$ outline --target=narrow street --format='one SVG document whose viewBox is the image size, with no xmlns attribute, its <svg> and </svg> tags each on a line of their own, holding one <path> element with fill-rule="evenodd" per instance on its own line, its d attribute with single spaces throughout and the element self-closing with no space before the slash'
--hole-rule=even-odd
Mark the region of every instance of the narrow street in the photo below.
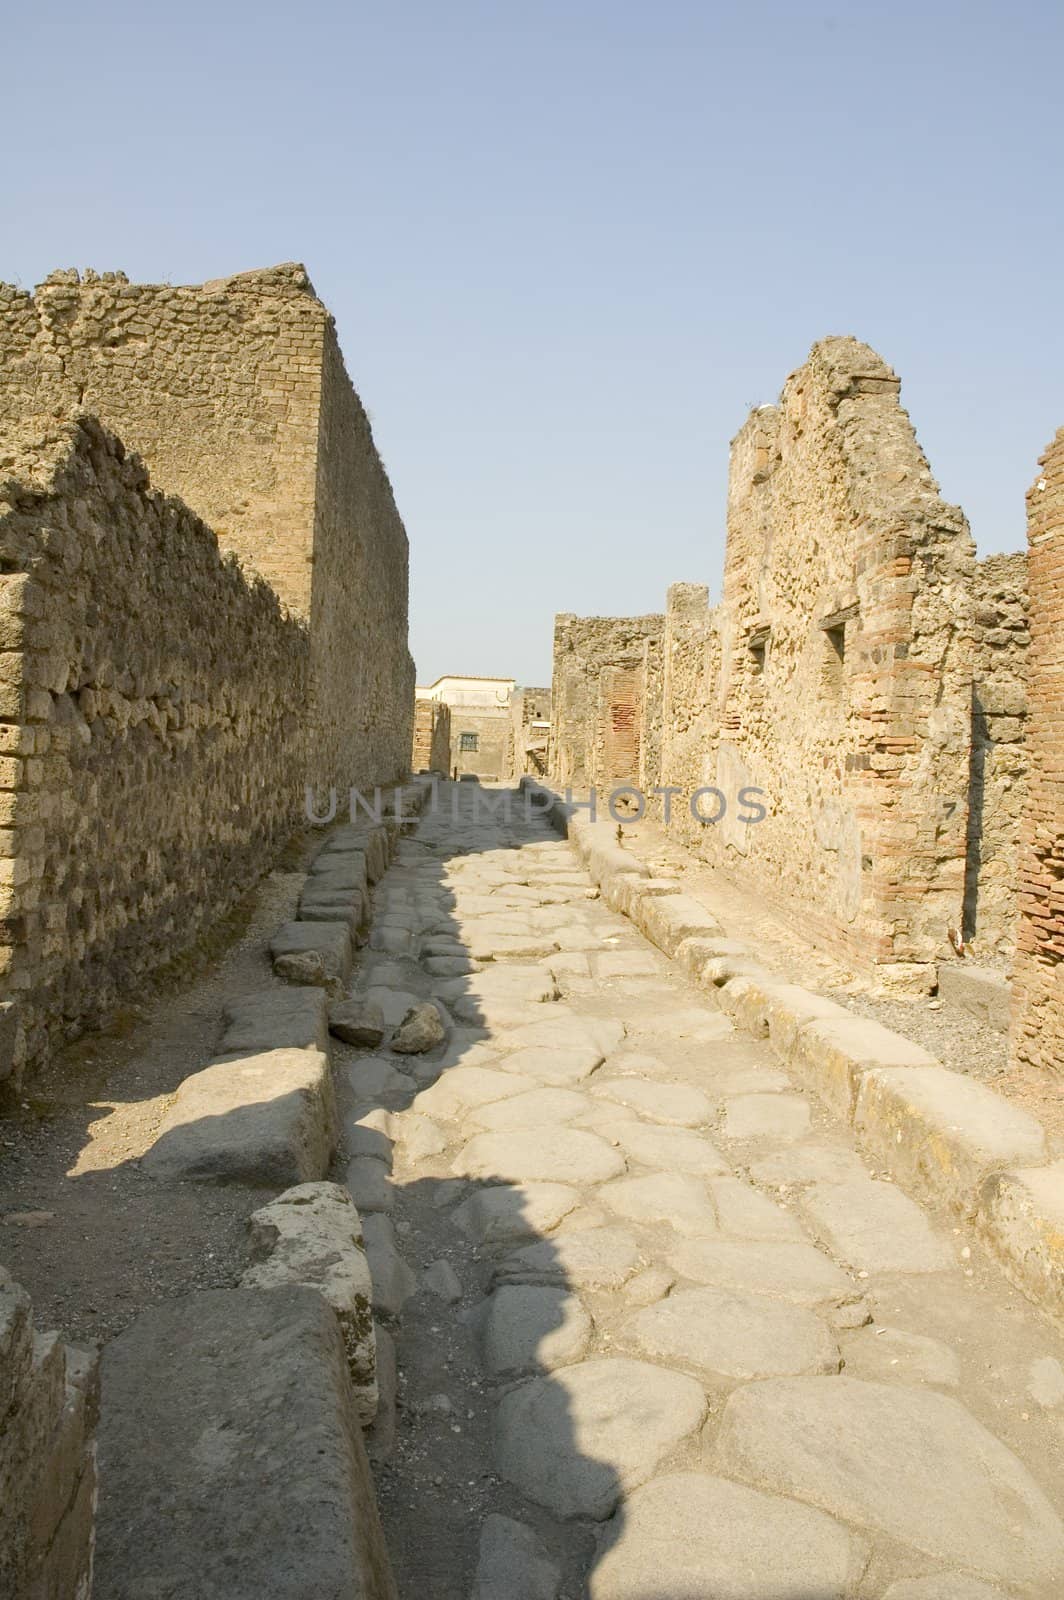
<svg viewBox="0 0 1064 1600">
<path fill-rule="evenodd" d="M 372 938 L 355 973 L 354 991 L 380 1003 L 393 1026 L 417 999 L 438 998 L 455 1024 L 444 1047 L 407 1057 L 337 1049 L 349 1186 L 365 1222 L 379 1310 L 397 1342 L 399 1399 L 370 1436 L 381 1511 L 402 1600 L 725 1600 L 1051 1600 L 1064 1590 L 1060 1463 L 1064 1456 L 1064 1342 L 955 1224 L 927 1212 L 866 1165 L 849 1134 L 782 1072 L 768 1045 L 745 1036 L 622 916 L 607 909 L 573 852 L 519 794 L 447 783 L 375 891 Z"/>
</svg>

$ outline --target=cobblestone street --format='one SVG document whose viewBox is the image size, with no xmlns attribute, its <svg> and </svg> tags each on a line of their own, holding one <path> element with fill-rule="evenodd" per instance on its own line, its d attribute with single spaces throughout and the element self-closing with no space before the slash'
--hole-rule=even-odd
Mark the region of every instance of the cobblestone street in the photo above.
<svg viewBox="0 0 1064 1600">
<path fill-rule="evenodd" d="M 589 1593 L 596 1600 L 842 1600 L 979 1600 L 1060 1595 L 1064 1580 L 1059 1468 L 1064 1437 L 1064 1342 L 952 1222 L 924 1210 L 860 1158 L 849 1135 L 669 960 L 601 900 L 572 848 L 510 795 L 510 821 L 490 819 L 505 793 L 463 783 L 445 788 L 376 890 L 372 939 L 356 975 L 355 993 L 380 1003 L 392 1026 L 416 1002 L 435 997 L 455 1023 L 446 1044 L 424 1055 L 353 1055 L 346 1070 L 348 1181 L 366 1226 L 375 1281 L 391 1285 L 384 1312 L 399 1333 L 398 1417 L 378 1423 L 375 1445 L 382 1510 L 402 1596 L 524 1600 Z"/>
</svg>

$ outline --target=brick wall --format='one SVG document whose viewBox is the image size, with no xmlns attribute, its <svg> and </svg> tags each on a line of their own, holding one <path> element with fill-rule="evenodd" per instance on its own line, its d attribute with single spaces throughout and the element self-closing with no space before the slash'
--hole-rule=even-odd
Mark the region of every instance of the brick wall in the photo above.
<svg viewBox="0 0 1064 1600">
<path fill-rule="evenodd" d="M 1016 1065 L 1056 1076 L 1064 1073 L 1064 651 L 1064 432 L 1062 428 L 1042 459 L 1040 473 L 1028 495 L 1028 546 L 1031 636 L 1028 685 L 1029 704 L 1028 749 L 1030 772 L 1021 835 L 1019 875 L 1019 920 L 1013 986 L 1012 1054 Z"/>
<path fill-rule="evenodd" d="M 272 587 L 220 553 L 215 535 L 183 503 L 154 491 L 142 464 L 92 418 L 0 441 L 0 892 L 3 898 L 0 987 L 8 1030 L 0 1076 L 15 1071 L 98 1018 L 147 971 L 188 950 L 265 870 L 301 816 L 311 650 L 306 622 L 286 613 Z"/>
<path fill-rule="evenodd" d="M 147 463 L 155 486 L 180 496 L 217 533 L 220 543 L 265 577 L 288 607 L 313 623 L 312 733 L 307 745 L 307 776 L 318 786 L 388 782 L 403 775 L 410 754 L 414 674 L 407 648 L 407 539 L 364 412 L 344 369 L 331 318 L 297 263 L 191 286 L 134 285 L 119 274 L 56 272 L 32 294 L 0 284 L 0 424 L 36 412 L 65 417 L 82 408 L 95 414 Z"/>
</svg>

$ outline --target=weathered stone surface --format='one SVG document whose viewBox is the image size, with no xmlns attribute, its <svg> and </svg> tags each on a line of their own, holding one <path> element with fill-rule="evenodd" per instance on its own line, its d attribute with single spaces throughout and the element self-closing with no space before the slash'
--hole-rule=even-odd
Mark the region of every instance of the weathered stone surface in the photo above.
<svg viewBox="0 0 1064 1600">
<path fill-rule="evenodd" d="M 708 1184 L 722 1232 L 755 1240 L 806 1240 L 806 1233 L 795 1216 L 749 1184 L 735 1177 L 712 1177 Z"/>
<path fill-rule="evenodd" d="M 408 1112 L 399 1123 L 399 1137 L 406 1160 L 415 1165 L 443 1153 L 447 1144 L 447 1137 L 437 1123 L 430 1118 L 414 1112 Z"/>
<path fill-rule="evenodd" d="M 1064 1578 L 1064 1525 L 1022 1463 L 952 1398 L 930 1390 L 858 1381 L 844 1377 L 773 1379 L 740 1389 L 729 1398 L 720 1426 L 717 1457 L 725 1472 L 805 1501 L 852 1522 L 886 1534 L 936 1560 L 1020 1585 L 1047 1584 Z"/>
<path fill-rule="evenodd" d="M 921 1273 L 945 1270 L 955 1265 L 951 1251 L 916 1204 L 891 1184 L 870 1180 L 854 1180 L 847 1183 L 815 1185 L 804 1193 L 800 1202 L 806 1219 L 835 1255 L 856 1269 L 871 1272 Z"/>
<path fill-rule="evenodd" d="M 690 1280 L 782 1298 L 801 1305 L 825 1306 L 850 1300 L 856 1296 L 856 1284 L 824 1254 L 807 1243 L 765 1242 L 740 1243 L 726 1240 L 694 1239 L 679 1243 L 669 1254 L 670 1265 L 682 1276 Z"/>
<path fill-rule="evenodd" d="M 518 1073 L 508 1073 L 488 1067 L 471 1065 L 448 1067 L 432 1086 L 418 1094 L 412 1108 L 417 1113 L 448 1121 L 461 1119 L 469 1109 L 523 1094 L 539 1087 L 536 1080 Z"/>
<path fill-rule="evenodd" d="M 492 1514 L 485 1519 L 481 1533 L 478 1561 L 469 1600 L 556 1600 L 561 1584 L 561 1568 L 549 1556 L 542 1542 L 529 1527 L 504 1516 Z"/>
<path fill-rule="evenodd" d="M 484 1307 L 478 1328 L 485 1369 L 494 1377 L 549 1371 L 580 1360 L 588 1347 L 592 1320 L 578 1298 L 561 1287 L 505 1284 L 496 1289 Z"/>
<path fill-rule="evenodd" d="M 504 1041 L 508 1048 L 588 1046 L 597 1050 L 602 1060 L 619 1047 L 625 1036 L 625 1024 L 620 1019 L 580 1017 L 561 1004 L 556 1004 L 544 1015 L 509 1031 Z"/>
<path fill-rule="evenodd" d="M 286 956 L 319 955 L 329 980 L 344 981 L 350 972 L 352 953 L 349 926 L 344 922 L 289 922 L 282 925 L 269 943 L 276 971 L 278 961 Z"/>
<path fill-rule="evenodd" d="M 911 1189 L 942 1200 L 961 1216 L 973 1216 L 979 1199 L 979 1186 L 988 1173 L 996 1169 L 1038 1165 L 1047 1159 L 1045 1132 L 1036 1118 L 981 1083 L 939 1066 L 907 1069 L 870 1070 L 862 1076 L 853 1122 L 863 1147 Z"/>
<path fill-rule="evenodd" d="M 812 1183 L 844 1182 L 867 1177 L 867 1170 L 859 1155 L 846 1148 L 803 1143 L 774 1153 L 753 1163 L 750 1168 L 750 1174 L 757 1182 L 777 1186 L 800 1186 Z"/>
<path fill-rule="evenodd" d="M 880 1068 L 925 1068 L 939 1065 L 933 1056 L 912 1041 L 872 1020 L 855 1015 L 814 1021 L 798 1030 L 787 1065 L 810 1086 L 836 1116 L 847 1122 L 851 1120 L 864 1073 Z"/>
<path fill-rule="evenodd" d="M 345 1175 L 345 1183 L 357 1208 L 361 1213 L 380 1212 L 391 1212 L 395 1205 L 395 1190 L 386 1164 L 372 1156 L 359 1156 L 348 1163 Z"/>
<path fill-rule="evenodd" d="M 711 1119 L 712 1113 L 710 1102 L 700 1090 L 681 1084 L 656 1082 L 634 1077 L 622 1077 L 606 1081 L 598 1080 L 591 1090 L 592 1094 L 630 1107 L 653 1122 L 685 1128 L 699 1127 Z"/>
<path fill-rule="evenodd" d="M 938 968 L 938 991 L 939 997 L 968 1011 L 997 1032 L 1008 1033 L 1011 992 L 1009 982 L 1003 973 L 965 960 L 961 962 L 940 962 Z"/>
<path fill-rule="evenodd" d="M 1010 1600 L 1009 1596 L 1001 1589 L 959 1572 L 951 1572 L 913 1579 L 906 1579 L 892 1585 L 884 1592 L 883 1600 Z"/>
<path fill-rule="evenodd" d="M 399 1250 L 395 1230 L 389 1218 L 384 1213 L 372 1213 L 363 1218 L 363 1242 L 372 1280 L 374 1309 L 386 1316 L 398 1317 L 406 1300 L 417 1290 L 416 1277 Z"/>
<path fill-rule="evenodd" d="M 433 1003 L 425 1001 L 415 1005 L 406 1013 L 392 1037 L 389 1046 L 392 1051 L 403 1054 L 420 1054 L 431 1050 L 444 1043 L 447 1030 L 445 1019 L 441 1009 Z"/>
<path fill-rule="evenodd" d="M 611 1124 L 611 1137 L 615 1138 L 624 1152 L 634 1161 L 669 1172 L 684 1173 L 705 1176 L 728 1171 L 727 1163 L 710 1141 L 686 1129 L 665 1127 L 649 1127 L 637 1121 Z"/>
<path fill-rule="evenodd" d="M 386 1058 L 371 1056 L 358 1058 L 347 1070 L 348 1081 L 358 1101 L 378 1100 L 392 1103 L 401 1107 L 409 1103 L 416 1093 L 416 1083 L 412 1077 Z"/>
<path fill-rule="evenodd" d="M 524 1184 L 501 1184 L 478 1189 L 455 1209 L 454 1220 L 462 1230 L 485 1245 L 504 1245 L 528 1239 L 536 1239 L 555 1228 L 561 1220 L 579 1204 L 580 1196 L 578 1189 L 555 1183 L 528 1183 Z"/>
<path fill-rule="evenodd" d="M 643 1265 L 637 1241 L 621 1229 L 604 1226 L 590 1226 L 556 1233 L 507 1256 L 499 1266 L 497 1276 L 500 1281 L 522 1283 L 564 1283 L 576 1288 L 611 1289 L 619 1287 Z"/>
<path fill-rule="evenodd" d="M 517 1050 L 503 1057 L 500 1064 L 508 1071 L 517 1072 L 547 1084 L 562 1086 L 581 1082 L 590 1077 L 601 1064 L 604 1058 L 596 1046 L 578 1043 L 569 1045 L 530 1047 Z"/>
<path fill-rule="evenodd" d="M 665 1222 L 682 1234 L 715 1234 L 718 1230 L 716 1211 L 701 1179 L 693 1175 L 681 1173 L 663 1173 L 622 1179 L 604 1186 L 596 1197 L 616 1214 L 636 1222 Z"/>
<path fill-rule="evenodd" d="M 393 1113 L 382 1107 L 362 1110 L 345 1122 L 344 1129 L 345 1146 L 350 1156 L 371 1156 L 391 1167 L 394 1143 L 397 1136 L 398 1120 Z"/>
<path fill-rule="evenodd" d="M 721 1131 L 726 1138 L 737 1140 L 793 1141 L 803 1138 L 809 1130 L 810 1112 L 808 1102 L 799 1096 L 782 1093 L 753 1093 L 733 1097 L 726 1101 Z"/>
<path fill-rule="evenodd" d="M 271 1290 L 296 1284 L 315 1289 L 337 1313 L 351 1378 L 356 1413 L 362 1426 L 370 1425 L 376 1413 L 378 1398 L 370 1268 L 364 1251 L 361 1218 L 349 1194 L 341 1185 L 323 1182 L 295 1186 L 252 1214 L 248 1222 L 254 1263 L 241 1278 L 241 1288 Z"/>
<path fill-rule="evenodd" d="M 101 1494 L 97 1530 L 96 1581 L 99 1593 L 121 1600 L 184 1600 L 192 1594 L 199 1600 L 303 1600 L 307 1594 L 396 1598 L 353 1403 L 344 1348 L 335 1314 L 316 1290 L 294 1287 L 269 1291 L 217 1290 L 168 1301 L 150 1309 L 104 1350 L 100 1445 Z"/>
<path fill-rule="evenodd" d="M 430 1264 L 423 1273 L 422 1280 L 424 1287 L 448 1304 L 456 1304 L 461 1300 L 463 1293 L 461 1282 L 452 1265 L 443 1258 Z"/>
<path fill-rule="evenodd" d="M 1064 1161 L 1059 1160 L 1044 1167 L 1015 1170 L 987 1177 L 982 1188 L 977 1219 L 977 1230 L 1011 1281 L 1064 1327 Z"/>
<path fill-rule="evenodd" d="M 868 1549 L 858 1538 L 823 1513 L 705 1473 L 669 1473 L 636 1490 L 600 1535 L 599 1554 L 588 1581 L 591 1600 L 646 1600 L 660 1593 L 672 1600 L 815 1600 L 849 1600 L 864 1566 Z"/>
<path fill-rule="evenodd" d="M 311 1049 L 327 1054 L 326 995 L 314 989 L 277 988 L 258 991 L 227 1003 L 223 1011 L 224 1033 L 219 1045 L 219 1055 L 253 1055 L 280 1048 Z"/>
<path fill-rule="evenodd" d="M 622 1327 L 622 1340 L 641 1355 L 686 1367 L 702 1377 L 746 1380 L 791 1374 L 817 1374 L 837 1372 L 841 1363 L 838 1349 L 825 1324 L 810 1310 L 764 1296 L 713 1287 L 674 1291 L 668 1298 L 636 1314 Z"/>
<path fill-rule="evenodd" d="M 571 1122 L 588 1110 L 589 1102 L 584 1095 L 560 1088 L 542 1088 L 505 1100 L 470 1110 L 466 1120 L 468 1125 L 488 1131 L 524 1128 Z"/>
<path fill-rule="evenodd" d="M 498 1470 L 532 1500 L 564 1518 L 585 1516 L 600 1520 L 610 1515 L 623 1489 L 631 1489 L 651 1477 L 663 1456 L 699 1427 L 706 1413 L 706 1399 L 696 1381 L 645 1363 L 618 1358 L 596 1359 L 520 1385 L 502 1398 L 496 1417 L 496 1458 Z"/>
<path fill-rule="evenodd" d="M 376 1002 L 366 999 L 351 999 L 335 1004 L 329 1009 L 328 1022 L 329 1030 L 344 1042 L 365 1048 L 375 1049 L 384 1037 L 387 1027 L 382 1009 Z"/>
<path fill-rule="evenodd" d="M 961 1368 L 957 1355 L 939 1340 L 886 1326 L 864 1328 L 844 1338 L 841 1342 L 847 1376 L 875 1381 L 895 1381 L 911 1384 L 924 1383 L 953 1388 L 960 1384 Z"/>
<path fill-rule="evenodd" d="M 656 976 L 661 968 L 661 962 L 649 951 L 634 948 L 633 950 L 601 951 L 595 958 L 595 973 L 601 979 L 609 980 L 614 978 L 629 977 Z"/>
<path fill-rule="evenodd" d="M 363 999 L 380 1007 L 388 1028 L 397 1028 L 403 1018 L 412 1007 L 418 1003 L 418 996 L 407 990 L 395 987 L 382 979 L 368 986 Z M 376 978 L 382 978 L 376 969 L 372 975 Z"/>
<path fill-rule="evenodd" d="M 470 1177 L 586 1184 L 595 1184 L 614 1177 L 624 1170 L 624 1158 L 596 1135 L 567 1127 L 478 1134 L 470 1140 L 452 1164 L 456 1174 Z"/>
<path fill-rule="evenodd" d="M 323 1178 L 339 1137 L 328 1057 L 318 1051 L 282 1049 L 212 1064 L 184 1080 L 163 1118 L 155 1142 L 142 1159 L 143 1168 L 154 1178 L 237 1182 L 282 1187 Z"/>
</svg>

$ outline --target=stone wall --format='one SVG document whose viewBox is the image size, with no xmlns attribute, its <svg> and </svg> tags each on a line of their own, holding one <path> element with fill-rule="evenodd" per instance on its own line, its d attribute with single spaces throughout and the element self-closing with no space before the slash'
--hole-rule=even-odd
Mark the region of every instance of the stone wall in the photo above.
<svg viewBox="0 0 1064 1600">
<path fill-rule="evenodd" d="M 94 1359 L 62 1344 L 55 1333 L 35 1333 L 28 1294 L 0 1267 L 0 1593 L 9 1600 L 89 1600 L 92 1581 L 93 1531 L 97 1481 L 93 1437 L 97 1413 L 98 1383 Z"/>
<path fill-rule="evenodd" d="M 1012 1056 L 1017 1065 L 1056 1075 L 1064 1074 L 1064 432 L 1062 428 L 1042 459 L 1042 470 L 1028 495 L 1030 630 L 1028 754 L 1030 770 L 1022 822 L 1019 873 L 1019 922 L 1013 984 Z"/>
<path fill-rule="evenodd" d="M 947 927 L 960 922 L 966 847 L 974 549 L 963 514 L 943 501 L 898 396 L 899 380 L 875 352 L 853 339 L 834 338 L 815 345 L 808 362 L 787 381 L 778 406 L 755 411 L 732 445 L 721 628 L 717 783 L 729 798 L 743 784 L 763 788 L 769 815 L 762 824 L 710 830 L 719 857 L 743 860 L 744 872 L 791 907 L 794 915 L 860 966 L 875 966 L 884 980 L 920 989 L 933 983 L 935 957 L 947 951 Z"/>
<path fill-rule="evenodd" d="M 787 383 L 778 405 L 757 408 L 732 443 L 723 599 L 713 612 L 702 584 L 673 585 L 664 617 L 556 620 L 552 776 L 576 789 L 619 779 L 670 790 L 670 824 L 706 858 L 736 870 L 814 938 L 885 982 L 922 991 L 934 986 L 937 957 L 949 953 L 948 929 L 961 930 L 966 872 L 976 585 L 974 550 L 963 513 L 943 501 L 899 399 L 899 381 L 877 354 L 852 338 L 823 340 Z M 1009 789 L 1019 768 L 1022 608 L 1015 569 L 986 566 L 979 680 L 987 707 L 981 800 L 989 825 L 975 889 L 986 886 L 985 939 L 995 952 L 1006 948 L 1006 876 L 1015 803 Z M 746 788 L 760 789 L 764 821 L 740 800 Z M 720 792 L 699 802 L 701 821 L 689 809 L 693 792 L 710 785 Z"/>
<path fill-rule="evenodd" d="M 420 698 L 415 701 L 412 769 L 414 773 L 433 772 L 450 775 L 451 709 L 445 702 Z"/>
<path fill-rule="evenodd" d="M 0 885 L 3 895 L 0 995 L 17 1025 L 8 1035 L 0 1076 L 43 1054 L 51 1038 L 72 1036 L 105 1013 L 141 974 L 187 951 L 267 868 L 302 813 L 311 645 L 306 622 L 286 613 L 272 587 L 219 551 L 216 536 L 183 503 L 154 491 L 143 464 L 93 418 L 83 418 L 0 442 L 0 850 Z"/>
<path fill-rule="evenodd" d="M 648 789 L 656 783 L 660 730 L 660 654 L 664 619 L 660 614 L 628 618 L 579 618 L 569 613 L 555 618 L 550 746 L 552 774 L 560 784 L 577 790 L 593 786 L 607 791 L 615 783 L 643 783 Z"/>
<path fill-rule="evenodd" d="M 512 765 L 510 775 L 516 777 L 527 774 L 543 776 L 547 770 L 550 719 L 551 715 L 551 692 L 549 688 L 525 686 L 515 689 L 510 701 Z"/>
<path fill-rule="evenodd" d="M 967 859 L 963 932 L 970 954 L 980 962 L 1008 966 L 1015 948 L 1019 832 L 1026 789 L 1027 662 L 1029 641 L 1026 552 L 994 556 L 977 563 L 975 571 L 973 625 L 975 649 L 972 707 Z"/>
<path fill-rule="evenodd" d="M 158 488 L 179 495 L 217 533 L 220 543 L 265 577 L 290 609 L 313 623 L 312 738 L 308 740 L 308 777 L 319 786 L 389 782 L 404 775 L 411 747 L 413 668 L 407 649 L 407 540 L 363 410 L 344 370 L 331 318 L 300 265 L 290 264 L 193 286 L 133 285 L 120 274 L 56 272 L 32 294 L 0 285 L 0 422 L 39 412 L 62 417 L 81 407 L 94 413 L 144 459 Z"/>
</svg>

